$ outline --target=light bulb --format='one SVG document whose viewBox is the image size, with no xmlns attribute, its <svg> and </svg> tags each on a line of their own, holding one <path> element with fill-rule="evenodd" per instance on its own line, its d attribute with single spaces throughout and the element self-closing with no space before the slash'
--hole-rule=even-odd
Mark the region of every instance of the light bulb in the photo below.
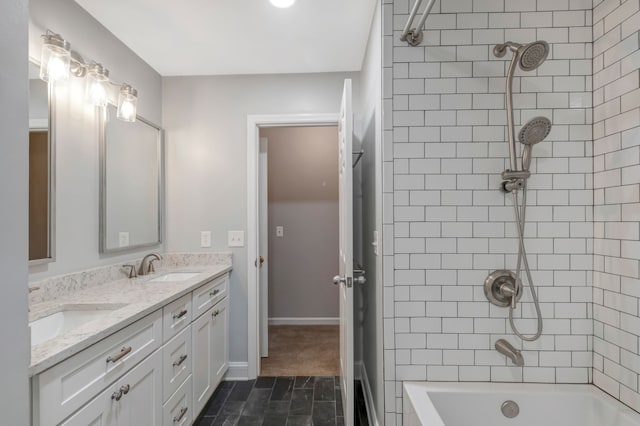
<svg viewBox="0 0 640 426">
<path fill-rule="evenodd" d="M 48 65 L 47 70 L 49 79 L 54 81 L 63 80 L 68 78 L 68 70 L 67 66 L 63 60 L 59 57 L 55 56 L 51 56 Z"/>
<path fill-rule="evenodd" d="M 135 112 L 134 106 L 133 105 L 130 101 L 126 100 L 121 104 L 120 114 L 120 118 L 128 121 L 132 118 Z"/>
<path fill-rule="evenodd" d="M 292 6 L 295 2 L 295 0 L 270 0 L 271 3 L 275 6 L 281 8 L 286 8 Z"/>
<path fill-rule="evenodd" d="M 97 106 L 106 106 L 107 102 L 107 96 L 106 91 L 103 85 L 98 82 L 94 82 L 91 86 L 88 93 L 88 97 L 91 103 Z"/>
<path fill-rule="evenodd" d="M 125 82 L 121 87 L 118 100 L 117 117 L 118 119 L 129 122 L 135 122 L 136 118 L 137 102 L 137 91 L 127 84 Z"/>
<path fill-rule="evenodd" d="M 107 85 L 109 82 L 109 71 L 100 64 L 94 63 L 86 67 L 88 68 L 86 77 L 87 81 L 86 96 L 89 102 L 100 107 L 105 107 L 108 101 L 107 92 Z"/>
</svg>

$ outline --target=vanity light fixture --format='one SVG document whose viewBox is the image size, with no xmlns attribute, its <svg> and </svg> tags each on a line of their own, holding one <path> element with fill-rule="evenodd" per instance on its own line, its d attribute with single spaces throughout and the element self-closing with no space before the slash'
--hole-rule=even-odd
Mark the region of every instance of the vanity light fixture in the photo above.
<svg viewBox="0 0 640 426">
<path fill-rule="evenodd" d="M 87 66 L 87 73 L 86 77 L 87 79 L 86 94 L 89 101 L 96 106 L 105 107 L 108 102 L 108 85 L 110 84 L 109 77 L 109 71 L 100 64 L 98 63 L 94 63 Z"/>
<path fill-rule="evenodd" d="M 117 108 L 117 118 L 129 122 L 135 122 L 136 118 L 137 100 L 137 90 L 133 88 L 128 84 L 124 83 L 121 87 L 119 93 Z"/>
<path fill-rule="evenodd" d="M 67 80 L 69 77 L 71 56 L 70 43 L 62 38 L 60 35 L 47 30 L 46 34 L 42 35 L 43 41 L 41 56 L 40 71 L 40 77 L 44 82 L 55 81 L 60 81 Z"/>
<path fill-rule="evenodd" d="M 286 8 L 292 6 L 295 2 L 295 0 L 270 0 L 271 3 L 275 6 L 279 8 Z"/>
<path fill-rule="evenodd" d="M 68 80 L 70 75 L 79 78 L 86 77 L 86 98 L 91 104 L 101 107 L 106 107 L 111 98 L 113 103 L 113 96 L 109 96 L 112 91 L 111 86 L 119 87 L 117 106 L 117 118 L 129 122 L 135 122 L 137 105 L 137 90 L 125 82 L 121 85 L 110 80 L 108 69 L 96 62 L 86 62 L 78 52 L 71 50 L 70 43 L 54 32 L 48 30 L 42 35 L 43 41 L 40 71 L 40 78 L 46 82 L 51 83 L 58 81 Z"/>
</svg>

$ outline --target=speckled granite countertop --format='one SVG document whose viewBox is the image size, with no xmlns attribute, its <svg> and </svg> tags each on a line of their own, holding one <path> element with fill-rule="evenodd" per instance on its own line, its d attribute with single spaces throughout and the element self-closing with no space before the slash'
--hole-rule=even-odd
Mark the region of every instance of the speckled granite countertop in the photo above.
<svg viewBox="0 0 640 426">
<path fill-rule="evenodd" d="M 104 315 L 57 337 L 31 347 L 31 362 L 29 370 L 29 376 L 36 375 L 149 314 L 188 293 L 210 280 L 232 270 L 231 263 L 206 266 L 193 266 L 158 270 L 154 275 L 131 279 L 122 279 L 82 290 L 50 302 L 42 302 L 30 306 L 30 321 L 64 310 L 93 310 L 110 309 Z M 149 282 L 153 277 L 172 272 L 200 272 L 198 276 L 182 281 Z"/>
</svg>

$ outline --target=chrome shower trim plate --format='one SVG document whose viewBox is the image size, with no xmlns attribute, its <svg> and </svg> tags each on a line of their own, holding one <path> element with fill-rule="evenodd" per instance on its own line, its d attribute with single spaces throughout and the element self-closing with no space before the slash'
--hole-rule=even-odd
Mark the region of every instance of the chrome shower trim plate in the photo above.
<svg viewBox="0 0 640 426">
<path fill-rule="evenodd" d="M 517 289 L 516 301 L 520 300 L 522 296 L 522 286 L 519 282 L 516 286 L 517 279 L 515 273 L 509 270 L 500 269 L 492 272 L 488 275 L 484 282 L 484 293 L 488 300 L 493 304 L 500 307 L 509 307 L 511 304 L 511 297 L 503 292 L 503 286 L 506 285 Z"/>
</svg>

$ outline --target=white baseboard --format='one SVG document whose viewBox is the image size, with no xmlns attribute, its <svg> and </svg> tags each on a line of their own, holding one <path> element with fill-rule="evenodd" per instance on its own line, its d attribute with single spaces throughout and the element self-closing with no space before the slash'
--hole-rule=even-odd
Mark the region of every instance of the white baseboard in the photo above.
<svg viewBox="0 0 640 426">
<path fill-rule="evenodd" d="M 244 381 L 248 380 L 248 362 L 229 362 L 229 367 L 225 375 L 224 380 L 231 381 Z"/>
<path fill-rule="evenodd" d="M 339 318 L 325 317 L 319 317 L 311 318 L 305 317 L 301 318 L 289 317 L 275 317 L 273 318 L 269 318 L 269 325 L 339 325 Z"/>
<path fill-rule="evenodd" d="M 366 370 L 363 363 L 358 363 L 359 365 L 360 375 L 362 383 L 365 399 L 365 404 L 366 406 L 369 425 L 374 426 L 379 426 L 371 389 Z"/>
</svg>

